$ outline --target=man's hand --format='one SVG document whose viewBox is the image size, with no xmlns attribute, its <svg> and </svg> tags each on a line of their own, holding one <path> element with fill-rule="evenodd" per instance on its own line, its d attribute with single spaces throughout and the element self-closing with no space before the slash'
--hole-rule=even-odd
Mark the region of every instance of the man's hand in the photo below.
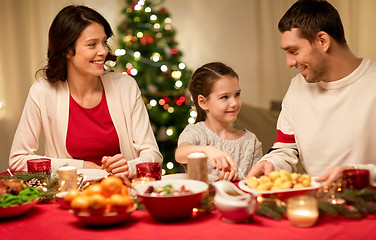
<svg viewBox="0 0 376 240">
<path fill-rule="evenodd" d="M 342 178 L 342 174 L 344 170 L 353 168 L 355 167 L 345 166 L 338 166 L 330 168 L 325 172 L 325 173 L 315 180 L 318 182 L 324 182 L 324 185 L 329 186 L 334 182 L 337 181 Z"/>
<path fill-rule="evenodd" d="M 247 174 L 246 178 L 254 176 L 256 177 L 260 177 L 262 175 L 266 175 L 275 170 L 273 164 L 272 164 L 267 161 L 262 161 L 258 163 L 250 170 L 251 171 Z"/>
</svg>

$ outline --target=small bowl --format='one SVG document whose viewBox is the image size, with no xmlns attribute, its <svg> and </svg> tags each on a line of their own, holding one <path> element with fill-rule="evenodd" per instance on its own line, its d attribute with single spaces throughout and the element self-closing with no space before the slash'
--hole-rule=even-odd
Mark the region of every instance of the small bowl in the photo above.
<svg viewBox="0 0 376 240">
<path fill-rule="evenodd" d="M 137 185 L 135 188 L 138 197 L 145 208 L 155 220 L 160 221 L 166 222 L 171 221 L 183 220 L 187 219 L 191 217 L 193 208 L 195 208 L 199 206 L 203 193 L 208 190 L 208 184 L 200 181 L 187 179 L 177 179 L 175 180 L 163 180 Z M 185 195 L 175 196 L 153 196 L 144 193 L 146 189 L 150 186 L 157 186 L 162 187 L 167 185 L 172 184 L 175 189 L 180 189 L 183 185 L 188 190 L 192 191 L 194 193 Z"/>
<path fill-rule="evenodd" d="M 67 200 L 66 202 L 64 198 L 66 196 L 68 192 L 66 191 L 62 192 L 60 192 L 55 195 L 56 197 L 57 202 L 59 203 L 61 208 L 65 209 L 69 209 L 70 207 L 68 203 L 67 204 Z"/>
</svg>

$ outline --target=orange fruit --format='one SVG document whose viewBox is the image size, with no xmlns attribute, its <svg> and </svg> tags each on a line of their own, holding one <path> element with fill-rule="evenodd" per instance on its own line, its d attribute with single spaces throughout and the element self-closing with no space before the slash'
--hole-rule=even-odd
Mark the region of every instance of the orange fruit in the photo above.
<svg viewBox="0 0 376 240">
<path fill-rule="evenodd" d="M 101 184 L 93 184 L 89 186 L 83 191 L 83 194 L 87 196 L 91 196 L 97 194 L 101 194 L 102 192 L 102 188 Z"/>
<path fill-rule="evenodd" d="M 91 214 L 95 214 L 98 215 L 103 214 L 106 208 L 106 202 L 107 204 L 106 198 L 102 195 L 97 193 L 90 196 L 88 202 L 88 208 Z"/>
<path fill-rule="evenodd" d="M 123 186 L 121 190 L 121 194 L 123 195 L 127 195 L 125 196 L 129 195 L 128 190 L 129 189 L 125 186 Z"/>
<path fill-rule="evenodd" d="M 77 196 L 81 195 L 81 193 L 79 190 L 75 189 L 72 189 L 65 195 L 64 199 L 66 202 L 70 204 L 74 198 L 78 197 Z"/>
<path fill-rule="evenodd" d="M 72 200 L 71 205 L 72 210 L 77 213 L 82 212 L 87 212 L 88 210 L 89 203 L 89 199 L 88 197 L 83 195 L 79 195 Z"/>
<path fill-rule="evenodd" d="M 114 194 L 109 198 L 110 200 L 109 202 L 111 206 L 111 210 L 115 212 L 122 213 L 128 211 L 126 210 L 132 206 L 133 206 L 133 199 L 129 196 L 127 196 L 119 194 Z"/>
<path fill-rule="evenodd" d="M 102 194 L 106 197 L 109 197 L 114 194 L 120 194 L 123 186 L 124 186 L 122 181 L 120 178 L 113 176 L 109 176 L 101 181 L 102 190 Z"/>
</svg>

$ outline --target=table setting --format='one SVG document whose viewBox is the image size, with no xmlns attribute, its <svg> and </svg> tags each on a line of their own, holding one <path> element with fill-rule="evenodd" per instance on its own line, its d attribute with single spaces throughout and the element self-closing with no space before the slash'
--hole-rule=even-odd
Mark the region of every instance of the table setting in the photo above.
<svg viewBox="0 0 376 240">
<path fill-rule="evenodd" d="M 94 169 L 86 170 L 65 166 L 60 169 L 54 174 L 45 168 L 24 173 L 13 173 L 9 171 L 0 175 L 0 187 L 11 181 L 20 182 L 22 191 L 12 192 L 11 187 L 4 188 L 7 192 L 0 197 L 0 236 L 6 236 L 15 240 L 22 236 L 15 231 L 21 226 L 33 236 L 48 231 L 47 236 L 53 239 L 65 239 L 68 232 L 77 234 L 83 239 L 116 234 L 133 239 L 161 239 L 169 233 L 178 234 L 179 239 L 211 239 L 219 237 L 236 237 L 257 236 L 258 239 L 283 238 L 295 239 L 299 236 L 309 239 L 326 239 L 335 235 L 355 238 L 374 239 L 368 234 L 376 233 L 376 189 L 369 185 L 369 172 L 356 170 L 344 172 L 342 181 L 326 188 L 317 184 L 312 176 L 293 175 L 289 178 L 301 179 L 294 182 L 295 185 L 303 181 L 308 181 L 307 186 L 299 185 L 295 188 L 279 189 L 279 183 L 267 190 L 262 187 L 251 188 L 253 180 L 245 179 L 234 183 L 220 179 L 207 173 L 207 169 L 196 159 L 204 157 L 198 154 L 188 157 L 187 172 L 162 176 L 160 163 L 144 163 L 137 167 L 137 178 L 131 180 L 118 178 Z M 13 204 L 7 206 L 3 203 L 4 195 L 19 199 Z M 264 177 L 256 180 L 265 183 Z M 113 237 L 106 236 L 106 239 L 118 239 Z M 20 193 L 26 190 L 34 193 Z M 30 197 L 18 197 L 25 194 Z M 283 178 L 285 173 L 279 173 Z"/>
</svg>

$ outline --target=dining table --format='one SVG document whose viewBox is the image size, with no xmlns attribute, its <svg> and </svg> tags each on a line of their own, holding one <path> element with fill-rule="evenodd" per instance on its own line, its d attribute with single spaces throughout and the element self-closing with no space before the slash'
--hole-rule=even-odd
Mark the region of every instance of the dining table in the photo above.
<svg viewBox="0 0 376 240">
<path fill-rule="evenodd" d="M 221 214 L 215 210 L 210 213 L 200 213 L 187 220 L 174 222 L 159 222 L 153 219 L 146 210 L 134 210 L 127 219 L 120 223 L 106 226 L 92 226 L 81 223 L 72 213 L 55 203 L 44 203 L 36 205 L 26 213 L 16 217 L 0 219 L 0 239 L 4 240 L 25 239 L 46 239 L 63 240 L 72 239 L 87 240 L 102 239 L 108 240 L 115 239 L 141 239 L 176 239 L 180 240 L 207 239 L 269 239 L 298 239 L 302 240 L 333 239 L 376 239 L 376 215 L 368 215 L 362 219 L 352 219 L 341 216 L 320 215 L 316 224 L 311 227 L 295 227 L 287 219 L 277 220 L 257 215 L 253 216 L 252 220 L 246 223 L 232 223 L 223 220 Z"/>
</svg>

